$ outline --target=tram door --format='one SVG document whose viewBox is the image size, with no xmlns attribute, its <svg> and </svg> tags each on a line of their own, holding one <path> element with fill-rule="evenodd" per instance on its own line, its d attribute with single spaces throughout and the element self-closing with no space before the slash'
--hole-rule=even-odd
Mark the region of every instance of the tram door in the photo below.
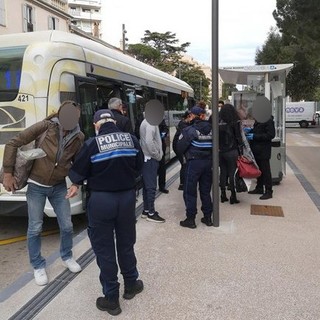
<svg viewBox="0 0 320 320">
<path fill-rule="evenodd" d="M 76 99 L 79 104 L 80 104 L 81 108 L 81 112 L 80 125 L 81 129 L 85 135 L 86 139 L 95 135 L 93 123 L 93 116 L 97 108 L 97 82 L 95 78 L 75 77 Z"/>
<path fill-rule="evenodd" d="M 170 142 L 172 137 L 170 137 L 170 131 L 169 112 L 168 101 L 168 97 L 167 93 L 161 92 L 156 92 L 156 99 L 160 101 L 164 107 L 164 117 L 165 125 L 166 125 L 168 129 L 168 133 L 165 139 L 166 144 L 165 157 L 166 162 L 170 160 Z"/>
</svg>

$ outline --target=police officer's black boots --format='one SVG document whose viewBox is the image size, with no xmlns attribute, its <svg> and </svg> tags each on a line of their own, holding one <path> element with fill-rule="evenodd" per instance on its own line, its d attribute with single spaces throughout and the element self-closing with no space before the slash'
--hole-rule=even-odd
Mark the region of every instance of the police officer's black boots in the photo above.
<svg viewBox="0 0 320 320">
<path fill-rule="evenodd" d="M 223 203 L 227 201 L 228 201 L 228 199 L 226 195 L 226 191 L 225 188 L 221 188 L 221 197 L 220 197 L 221 199 L 221 203 Z"/>
<path fill-rule="evenodd" d="M 208 226 L 213 226 L 213 221 L 212 223 L 211 215 L 205 215 L 205 216 L 201 218 L 201 222 Z"/>
<path fill-rule="evenodd" d="M 96 306 L 99 310 L 104 311 L 106 311 L 111 315 L 115 316 L 121 313 L 122 311 L 120 307 L 119 300 L 117 299 L 110 301 L 112 300 L 109 300 L 105 297 L 98 297 L 96 301 Z"/>
<path fill-rule="evenodd" d="M 180 222 L 180 226 L 190 228 L 192 229 L 196 228 L 195 219 L 195 217 L 187 217 L 185 220 L 181 221 Z"/>
<path fill-rule="evenodd" d="M 129 300 L 135 297 L 135 295 L 143 291 L 144 285 L 143 286 L 143 281 L 139 279 L 138 281 L 137 279 L 133 286 L 125 286 L 124 295 L 123 293 L 123 298 Z"/>
<path fill-rule="evenodd" d="M 230 204 L 236 204 L 240 202 L 237 198 L 236 196 L 236 192 L 233 190 L 232 192 L 231 190 Z"/>
</svg>

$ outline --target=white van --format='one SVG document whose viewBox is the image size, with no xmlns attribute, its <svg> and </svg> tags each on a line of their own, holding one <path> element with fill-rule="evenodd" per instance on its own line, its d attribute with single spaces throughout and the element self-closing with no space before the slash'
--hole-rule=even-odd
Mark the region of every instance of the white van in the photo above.
<svg viewBox="0 0 320 320">
<path fill-rule="evenodd" d="M 285 112 L 286 110 L 286 123 L 297 123 L 299 124 L 301 128 L 306 128 L 310 125 L 315 125 L 316 123 L 316 102 L 312 101 L 307 101 L 309 102 L 287 102 Z"/>
</svg>

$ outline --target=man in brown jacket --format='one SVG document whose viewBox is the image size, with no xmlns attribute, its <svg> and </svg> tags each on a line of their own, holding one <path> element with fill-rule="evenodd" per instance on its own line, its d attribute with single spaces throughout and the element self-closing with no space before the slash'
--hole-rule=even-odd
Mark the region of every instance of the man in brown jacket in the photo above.
<svg viewBox="0 0 320 320">
<path fill-rule="evenodd" d="M 71 219 L 71 215 L 70 204 L 68 199 L 76 195 L 78 189 L 78 185 L 72 185 L 67 191 L 66 181 L 65 179 L 76 155 L 80 149 L 84 140 L 84 136 L 79 127 L 80 109 L 78 105 L 72 101 L 64 101 L 60 107 L 57 114 L 52 115 L 22 131 L 8 142 L 5 147 L 3 160 L 4 176 L 3 184 L 6 190 L 14 192 L 17 188 L 15 179 L 13 175 L 17 150 L 18 148 L 35 140 L 37 141 L 42 134 L 46 134 L 40 146 L 46 154 L 45 158 L 35 159 L 28 181 L 27 197 L 28 213 L 28 229 L 27 236 L 29 256 L 30 262 L 34 270 L 34 274 L 35 280 L 38 285 L 44 285 L 48 283 L 48 278 L 45 269 L 46 263 L 45 258 L 41 256 L 41 240 L 40 235 L 42 230 L 43 218 L 43 213 L 46 199 L 48 199 L 54 210 L 58 220 L 60 231 L 60 254 L 64 264 L 70 271 L 75 273 L 81 271 L 80 265 L 76 262 L 72 256 L 72 243 L 73 227 Z"/>
</svg>

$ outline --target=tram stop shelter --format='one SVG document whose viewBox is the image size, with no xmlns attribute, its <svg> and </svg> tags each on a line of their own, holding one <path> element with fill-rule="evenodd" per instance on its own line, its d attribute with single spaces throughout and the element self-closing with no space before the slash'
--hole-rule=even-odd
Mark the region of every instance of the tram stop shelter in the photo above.
<svg viewBox="0 0 320 320">
<path fill-rule="evenodd" d="M 219 73 L 224 83 L 237 85 L 238 91 L 232 93 L 232 104 L 238 109 L 242 109 L 247 112 L 249 112 L 258 96 L 264 96 L 271 101 L 272 113 L 275 123 L 276 135 L 272 142 L 272 156 L 270 160 L 273 183 L 280 183 L 285 172 L 286 155 L 285 124 L 286 85 L 286 77 L 294 64 L 273 64 L 271 65 L 258 65 L 238 67 L 223 67 L 219 69 Z"/>
</svg>

